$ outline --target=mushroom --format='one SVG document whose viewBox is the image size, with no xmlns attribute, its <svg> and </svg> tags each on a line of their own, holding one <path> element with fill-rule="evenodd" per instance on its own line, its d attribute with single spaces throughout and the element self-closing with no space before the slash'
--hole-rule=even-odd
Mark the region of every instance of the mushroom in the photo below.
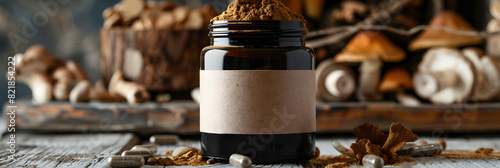
<svg viewBox="0 0 500 168">
<path fill-rule="evenodd" d="M 395 97 L 398 102 L 404 105 L 415 106 L 420 104 L 420 101 L 412 95 L 405 93 L 405 90 L 409 90 L 413 89 L 413 84 L 411 80 L 411 78 L 408 72 L 402 68 L 399 67 L 395 68 L 389 69 L 385 74 L 378 88 L 379 92 L 384 93 L 394 94 Z"/>
<path fill-rule="evenodd" d="M 136 104 L 145 102 L 149 100 L 149 94 L 144 85 L 137 83 L 133 82 L 129 82 L 124 80 L 122 71 L 118 70 L 113 74 L 108 87 L 109 88 L 109 92 L 111 95 L 124 97 L 130 104 Z"/>
<path fill-rule="evenodd" d="M 441 30 L 425 30 L 417 36 L 414 40 L 410 42 L 408 48 L 412 51 L 434 47 L 457 47 L 462 46 L 479 44 L 483 42 L 483 38 L 469 36 L 459 35 L 448 32 Z M 447 27 L 453 29 L 467 31 L 474 31 L 475 29 L 471 26 L 459 15 L 452 11 L 443 11 L 432 18 L 428 26 L 436 26 Z"/>
<path fill-rule="evenodd" d="M 381 61 L 390 62 L 397 62 L 401 61 L 406 57 L 405 52 L 387 39 L 384 35 L 377 32 L 369 31 L 362 31 L 352 38 L 352 39 L 340 53 L 334 57 L 336 62 L 361 62 L 361 66 L 359 68 L 360 75 L 359 76 L 359 84 L 357 92 L 357 98 L 362 101 L 376 101 L 382 98 L 377 89 L 378 83 L 380 79 L 380 70 L 382 65 Z"/>
<path fill-rule="evenodd" d="M 498 64 L 498 60 L 490 56 L 483 56 L 480 61 L 481 65 L 481 69 L 482 77 L 481 83 L 479 83 L 479 87 L 476 87 L 474 98 L 480 101 L 489 101 L 493 99 L 499 95 L 500 93 L 500 65 Z"/>
<path fill-rule="evenodd" d="M 122 17 L 124 22 L 127 23 L 138 17 L 143 9 L 145 8 L 145 4 L 143 0 L 122 0 L 120 3 L 115 5 L 114 8 L 118 11 L 119 11 Z"/>
<path fill-rule="evenodd" d="M 48 51 L 44 47 L 40 45 L 34 45 L 27 49 L 23 55 L 18 55 L 16 56 L 18 64 L 16 64 L 16 78 L 20 81 L 27 84 L 31 91 L 33 99 L 31 100 L 35 103 L 44 103 L 50 101 L 52 97 L 52 83 L 49 76 L 47 75 L 49 70 L 53 69 L 60 65 L 60 61 L 52 57 Z"/>
<path fill-rule="evenodd" d="M 71 91 L 69 97 L 70 102 L 73 103 L 84 102 L 88 102 L 90 99 L 89 93 L 91 92 L 92 88 L 92 87 L 91 83 L 87 80 L 81 80 L 83 81 L 79 81 Z"/>
<path fill-rule="evenodd" d="M 317 96 L 318 99 L 329 102 L 335 102 L 344 101 L 350 98 L 353 94 L 355 90 L 356 84 L 354 72 L 346 66 L 336 63 L 333 59 L 329 59 L 321 62 L 316 70 Z"/>
<path fill-rule="evenodd" d="M 488 36 L 486 46 L 487 55 L 488 54 L 495 57 L 500 57 L 500 34 L 496 34 Z M 491 20 L 490 20 L 487 26 L 486 30 L 488 33 L 499 32 L 500 30 L 500 21 L 498 20 L 493 19 Z"/>
<path fill-rule="evenodd" d="M 89 79 L 84 70 L 77 64 L 73 61 L 67 61 L 65 66 L 67 70 L 69 70 L 74 76 L 76 81 L 89 80 Z"/>
<path fill-rule="evenodd" d="M 123 99 L 119 96 L 114 96 L 112 95 L 105 89 L 104 84 L 102 80 L 100 80 L 96 82 L 94 86 L 90 92 L 89 96 L 90 100 L 93 100 L 105 102 L 113 102 L 120 101 Z"/>
<path fill-rule="evenodd" d="M 459 50 L 455 49 L 440 47 L 429 49 L 426 53 L 425 53 L 421 62 L 419 63 L 417 72 L 415 72 L 413 79 L 415 91 L 420 98 L 427 99 L 436 104 L 446 104 L 466 102 L 473 94 L 475 86 L 477 82 L 477 71 L 473 63 L 462 54 Z"/>
<path fill-rule="evenodd" d="M 73 74 L 69 70 L 64 67 L 58 67 L 52 74 L 52 78 L 55 82 L 53 90 L 53 95 L 55 99 L 55 100 L 62 101 L 68 100 L 72 85 L 75 81 L 75 78 Z"/>
</svg>

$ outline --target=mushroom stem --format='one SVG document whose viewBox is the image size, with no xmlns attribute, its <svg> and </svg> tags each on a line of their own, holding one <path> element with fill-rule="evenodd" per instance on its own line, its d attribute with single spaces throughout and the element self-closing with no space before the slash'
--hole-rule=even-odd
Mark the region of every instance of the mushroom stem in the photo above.
<svg viewBox="0 0 500 168">
<path fill-rule="evenodd" d="M 434 93 L 436 93 L 445 88 L 456 85 L 459 81 L 459 77 L 458 76 L 454 71 L 450 70 L 442 70 L 444 71 L 430 72 L 417 72 L 414 77 L 414 84 L 416 93 L 421 97 L 426 99 L 431 97 Z"/>
<path fill-rule="evenodd" d="M 32 97 L 32 102 L 37 104 L 40 103 L 45 103 L 50 101 L 52 97 L 52 84 L 50 79 L 48 75 L 42 72 L 34 72 L 28 76 L 24 77 L 20 77 L 20 80 L 28 85 L 32 93 L 33 99 Z"/>
<path fill-rule="evenodd" d="M 90 93 L 92 89 L 92 87 L 91 83 L 87 80 L 83 80 L 79 82 L 75 85 L 75 86 L 71 91 L 69 97 L 70 102 L 73 103 L 84 102 L 88 102 L 90 99 Z"/>
<path fill-rule="evenodd" d="M 128 82 L 124 80 L 122 71 L 116 71 L 113 75 L 110 81 L 109 87 L 109 92 L 111 95 L 120 96 L 124 97 L 130 104 L 136 104 L 145 102 L 149 100 L 149 94 L 148 92 L 143 85 L 133 82 Z"/>
<path fill-rule="evenodd" d="M 379 60 L 375 61 L 363 61 L 359 69 L 360 74 L 359 79 L 359 84 L 360 82 L 357 92 L 357 98 L 361 101 L 377 101 L 381 99 L 382 98 L 381 94 L 377 91 L 378 84 L 380 79 L 380 71 L 382 64 Z"/>
<path fill-rule="evenodd" d="M 326 90 L 331 94 L 337 97 L 342 97 L 342 98 L 350 96 L 355 90 L 355 82 L 353 76 L 351 76 L 345 71 L 340 69 L 331 72 L 326 76 L 325 83 Z"/>
</svg>

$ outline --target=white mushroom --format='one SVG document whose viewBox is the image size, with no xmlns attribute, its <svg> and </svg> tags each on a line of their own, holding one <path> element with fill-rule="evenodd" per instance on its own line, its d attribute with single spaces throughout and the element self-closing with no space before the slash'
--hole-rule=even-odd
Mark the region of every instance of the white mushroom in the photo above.
<svg viewBox="0 0 500 168">
<path fill-rule="evenodd" d="M 52 97 L 52 85 L 51 81 L 49 77 L 45 72 L 36 71 L 29 74 L 25 74 L 21 75 L 16 79 L 18 79 L 22 82 L 26 83 L 30 89 L 32 93 L 32 102 L 36 104 L 41 103 L 45 103 L 50 101 Z"/>
<path fill-rule="evenodd" d="M 414 83 L 415 91 L 421 98 L 428 99 L 432 102 L 438 104 L 446 104 L 466 102 L 472 95 L 477 81 L 477 72 L 472 62 L 465 57 L 459 50 L 448 48 L 433 48 L 427 51 L 418 66 L 418 69 L 414 76 Z"/>
<path fill-rule="evenodd" d="M 495 19 L 500 20 L 500 1 L 495 1 L 490 4 L 490 8 L 489 9 L 491 14 L 494 18 Z"/>
<path fill-rule="evenodd" d="M 499 62 L 494 58 L 490 56 L 483 56 L 480 61 L 481 65 L 481 73 L 482 79 L 475 91 L 474 98 L 475 98 L 480 101 L 489 101 L 493 99 L 500 94 L 500 67 L 497 62 Z"/>
<path fill-rule="evenodd" d="M 144 85 L 137 83 L 133 82 L 129 82 L 124 80 L 122 71 L 119 70 L 114 73 L 110 81 L 109 86 L 109 92 L 111 95 L 124 97 L 130 104 L 136 104 L 145 102 L 149 100 L 149 94 Z"/>
<path fill-rule="evenodd" d="M 355 90 L 356 82 L 354 74 L 351 69 L 346 66 L 337 63 L 336 64 L 334 60 L 331 59 L 322 61 L 317 68 L 316 72 L 317 92 L 317 98 L 324 101 L 331 102 L 345 101 L 352 96 Z"/>
</svg>

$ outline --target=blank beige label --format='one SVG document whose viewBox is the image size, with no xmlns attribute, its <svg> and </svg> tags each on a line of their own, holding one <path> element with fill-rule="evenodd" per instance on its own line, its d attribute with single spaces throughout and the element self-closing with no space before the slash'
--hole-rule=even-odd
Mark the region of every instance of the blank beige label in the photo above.
<svg viewBox="0 0 500 168">
<path fill-rule="evenodd" d="M 206 133 L 229 134 L 277 134 L 308 133 L 316 131 L 315 102 L 315 74 L 314 70 L 200 70 L 200 131 Z"/>
</svg>

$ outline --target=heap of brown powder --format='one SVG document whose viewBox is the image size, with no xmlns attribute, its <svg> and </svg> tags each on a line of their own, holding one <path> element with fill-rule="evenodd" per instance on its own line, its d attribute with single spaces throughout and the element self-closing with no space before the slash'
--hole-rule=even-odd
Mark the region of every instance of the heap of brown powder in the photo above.
<svg viewBox="0 0 500 168">
<path fill-rule="evenodd" d="M 279 0 L 236 0 L 236 2 L 232 3 L 228 6 L 227 10 L 220 15 L 215 17 L 210 21 L 214 21 L 229 20 L 227 21 L 236 20 L 296 20 L 305 22 L 305 19 L 299 14 L 295 13 L 288 8 Z"/>
</svg>

